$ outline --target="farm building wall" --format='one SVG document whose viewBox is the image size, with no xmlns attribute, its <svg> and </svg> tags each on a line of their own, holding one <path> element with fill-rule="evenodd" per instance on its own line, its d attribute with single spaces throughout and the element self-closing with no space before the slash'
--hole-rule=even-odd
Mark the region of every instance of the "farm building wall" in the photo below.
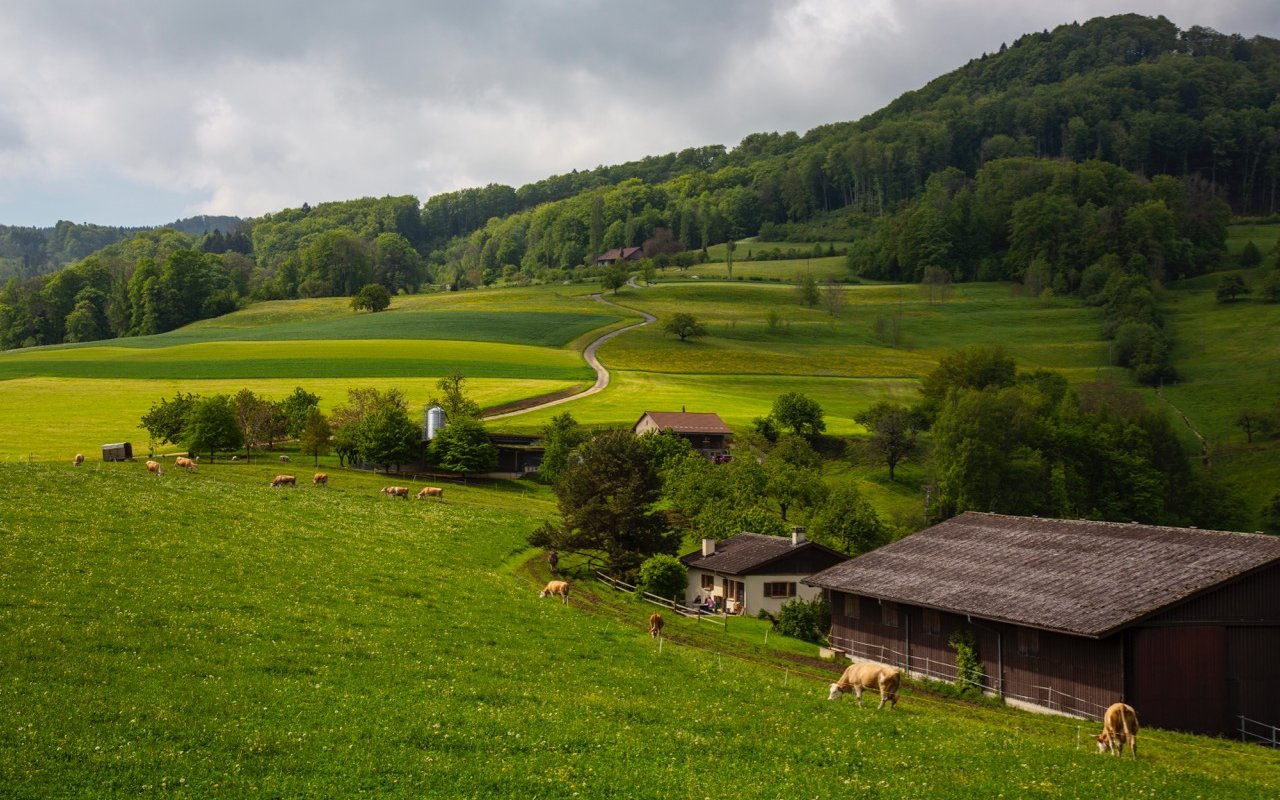
<svg viewBox="0 0 1280 800">
<path fill-rule="evenodd" d="M 870 660 L 899 666 L 914 674 L 952 682 L 956 677 L 954 652 L 948 644 L 952 634 L 962 630 L 972 635 L 983 669 L 982 690 L 1003 694 L 1009 701 L 1098 720 L 1108 705 L 1124 696 L 1123 642 L 1120 637 L 1095 640 L 990 621 L 971 621 L 964 616 L 840 592 L 832 592 L 832 645 L 855 659 Z"/>
<path fill-rule="evenodd" d="M 1132 696 L 1145 707 L 1144 722 L 1161 727 L 1231 736 L 1240 726 L 1240 715 L 1270 725 L 1280 725 L 1280 684 L 1275 679 L 1274 657 L 1280 650 L 1280 565 L 1274 565 L 1170 608 L 1128 631 L 1131 667 L 1128 678 Z M 1185 681 L 1185 675 L 1197 675 L 1195 682 Z"/>
</svg>

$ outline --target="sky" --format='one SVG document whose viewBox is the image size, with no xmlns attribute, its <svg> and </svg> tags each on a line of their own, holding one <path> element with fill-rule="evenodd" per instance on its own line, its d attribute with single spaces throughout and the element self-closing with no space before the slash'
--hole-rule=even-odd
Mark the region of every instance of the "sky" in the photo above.
<svg viewBox="0 0 1280 800">
<path fill-rule="evenodd" d="M 1224 32 L 1280 38 L 1280 3 L 1275 0 L 1060 0 L 1050 3 L 1004 0 L 512 0 L 369 0 L 347 3 L 318 0 L 0 0 L 0 217 L 0 225 L 50 226 L 59 220 L 130 226 L 158 225 L 196 214 L 255 216 L 289 207 L 362 197 L 411 194 L 423 200 L 435 194 L 494 182 L 518 186 L 547 176 L 710 144 L 732 147 L 753 132 L 796 130 L 860 117 L 1027 32 L 1119 13 L 1162 14 L 1183 29 L 1199 24 Z"/>
</svg>

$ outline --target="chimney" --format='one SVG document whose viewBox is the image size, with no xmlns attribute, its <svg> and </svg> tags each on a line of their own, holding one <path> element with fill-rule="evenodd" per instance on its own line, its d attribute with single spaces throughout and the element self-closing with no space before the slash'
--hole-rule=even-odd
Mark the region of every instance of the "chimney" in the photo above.
<svg viewBox="0 0 1280 800">
<path fill-rule="evenodd" d="M 796 546 L 806 541 L 806 537 L 805 535 L 806 529 L 802 526 L 793 526 L 791 531 L 792 545 Z"/>
<path fill-rule="evenodd" d="M 714 555 L 715 551 L 716 540 L 713 538 L 702 538 L 702 553 L 703 557 Z"/>
</svg>

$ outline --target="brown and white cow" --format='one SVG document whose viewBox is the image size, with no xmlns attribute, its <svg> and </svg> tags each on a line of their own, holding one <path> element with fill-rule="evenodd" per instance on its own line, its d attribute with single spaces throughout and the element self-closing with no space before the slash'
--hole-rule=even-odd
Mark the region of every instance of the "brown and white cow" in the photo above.
<svg viewBox="0 0 1280 800">
<path fill-rule="evenodd" d="M 289 456 L 285 455 L 280 455 L 278 460 L 282 463 L 290 463 L 291 460 Z"/>
<path fill-rule="evenodd" d="M 296 477 L 292 475 L 285 475 L 281 474 L 272 479 L 271 484 L 273 488 L 284 486 L 289 486 L 296 487 Z"/>
<path fill-rule="evenodd" d="M 83 464 L 84 460 L 84 455 L 81 453 L 77 453 L 73 459 L 73 466 L 79 467 Z"/>
<path fill-rule="evenodd" d="M 175 466 L 190 471 L 196 470 L 197 465 L 194 459 L 178 456 L 175 461 Z"/>
<path fill-rule="evenodd" d="M 318 486 L 327 485 L 328 476 L 327 473 L 317 472 L 313 476 L 313 485 Z"/>
<path fill-rule="evenodd" d="M 563 604 L 567 604 L 570 590 L 569 584 L 564 581 L 553 580 L 547 583 L 544 588 L 539 594 L 539 598 L 550 596 L 560 596 Z"/>
<path fill-rule="evenodd" d="M 390 497 L 398 497 L 408 500 L 409 490 L 407 487 L 395 486 L 389 486 L 381 489 L 380 491 Z"/>
<path fill-rule="evenodd" d="M 1103 732 L 1097 736 L 1097 744 L 1099 752 L 1109 752 L 1113 755 L 1121 754 L 1127 741 L 1129 745 L 1132 757 L 1136 760 L 1136 744 L 1138 729 L 1138 722 L 1135 709 L 1127 704 L 1119 702 L 1111 705 L 1106 711 L 1103 720 Z"/>
<path fill-rule="evenodd" d="M 159 476 L 163 476 L 163 470 L 160 463 L 149 459 L 146 463 L 146 467 L 149 473 Z"/>
<path fill-rule="evenodd" d="M 665 624 L 664 620 L 660 613 L 654 612 L 649 619 L 649 635 L 653 638 L 660 638 Z"/>
<path fill-rule="evenodd" d="M 860 706 L 863 690 L 879 689 L 881 699 L 877 709 L 881 709 L 887 700 L 891 705 L 891 709 L 896 707 L 901 678 L 899 668 L 869 663 L 859 663 L 848 666 L 838 681 L 829 685 L 829 700 L 838 700 L 844 693 L 853 692 Z"/>
<path fill-rule="evenodd" d="M 443 500 L 443 489 L 438 487 L 429 487 L 429 486 L 421 489 L 417 495 L 417 499 L 424 500 L 430 497 L 437 497 Z"/>
</svg>

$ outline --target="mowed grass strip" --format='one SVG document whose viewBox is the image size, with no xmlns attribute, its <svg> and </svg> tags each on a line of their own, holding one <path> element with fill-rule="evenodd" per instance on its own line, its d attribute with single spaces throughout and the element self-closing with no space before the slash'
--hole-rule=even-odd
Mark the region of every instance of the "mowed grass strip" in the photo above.
<svg viewBox="0 0 1280 800">
<path fill-rule="evenodd" d="M 272 490 L 242 467 L 202 468 L 196 474 L 152 478 L 135 465 L 0 467 L 0 720 L 0 784 L 13 796 L 108 796 L 166 791 L 197 796 L 404 797 L 683 797 L 704 795 L 707 785 L 733 786 L 736 797 L 1117 796 L 1253 798 L 1276 795 L 1280 756 L 1264 748 L 1145 730 L 1140 761 L 1094 755 L 1090 723 L 940 702 L 907 689 L 897 710 L 883 712 L 825 700 L 827 675 L 769 667 L 727 655 L 666 641 L 661 652 L 643 629 L 649 607 L 607 616 L 537 597 L 538 584 L 510 567 L 547 505 L 546 497 L 526 496 L 520 511 L 512 494 L 471 489 L 443 503 L 396 502 L 376 495 L 373 482 L 354 488 Z"/>
<path fill-rule="evenodd" d="M 406 310 L 334 317 L 310 318 L 287 322 L 265 323 L 257 316 L 251 325 L 235 320 L 221 324 L 194 324 L 166 334 L 111 340 L 111 346 L 129 348 L 157 348 L 189 343 L 224 341 L 282 341 L 327 339 L 350 340 L 356 339 L 455 340 L 560 347 L 586 332 L 616 320 L 617 316 L 586 313 L 551 313 L 531 311 L 494 309 L 489 311 L 464 311 Z M 61 345 L 56 347 L 71 349 L 92 349 L 96 342 L 80 345 Z"/>
<path fill-rule="evenodd" d="M 0 458 L 62 462 L 78 452 L 97 460 L 101 444 L 131 440 L 138 454 L 146 453 L 147 434 L 139 425 L 142 415 L 161 399 L 171 399 L 178 391 L 203 395 L 233 394 L 246 387 L 273 400 L 284 399 L 297 385 L 321 397 L 321 409 L 327 412 L 346 403 L 349 387 L 372 387 L 383 391 L 394 388 L 404 392 L 411 418 L 416 421 L 430 398 L 439 394 L 436 383 L 445 373 L 409 378 L 274 378 L 203 380 L 143 380 L 56 378 L 40 377 L 0 381 Z M 467 392 L 483 406 L 492 406 L 591 383 L 587 381 L 520 380 L 468 377 Z"/>
<path fill-rule="evenodd" d="M 457 370 L 470 377 L 573 381 L 593 379 L 594 373 L 575 351 L 532 346 L 470 341 L 421 341 L 389 339 L 383 340 L 238 341 L 185 343 L 156 349 L 140 349 L 111 345 L 71 350 L 14 350 L 0 356 L 0 380 L 34 376 L 136 379 L 302 378 L 413 377 L 449 374 Z"/>
</svg>

